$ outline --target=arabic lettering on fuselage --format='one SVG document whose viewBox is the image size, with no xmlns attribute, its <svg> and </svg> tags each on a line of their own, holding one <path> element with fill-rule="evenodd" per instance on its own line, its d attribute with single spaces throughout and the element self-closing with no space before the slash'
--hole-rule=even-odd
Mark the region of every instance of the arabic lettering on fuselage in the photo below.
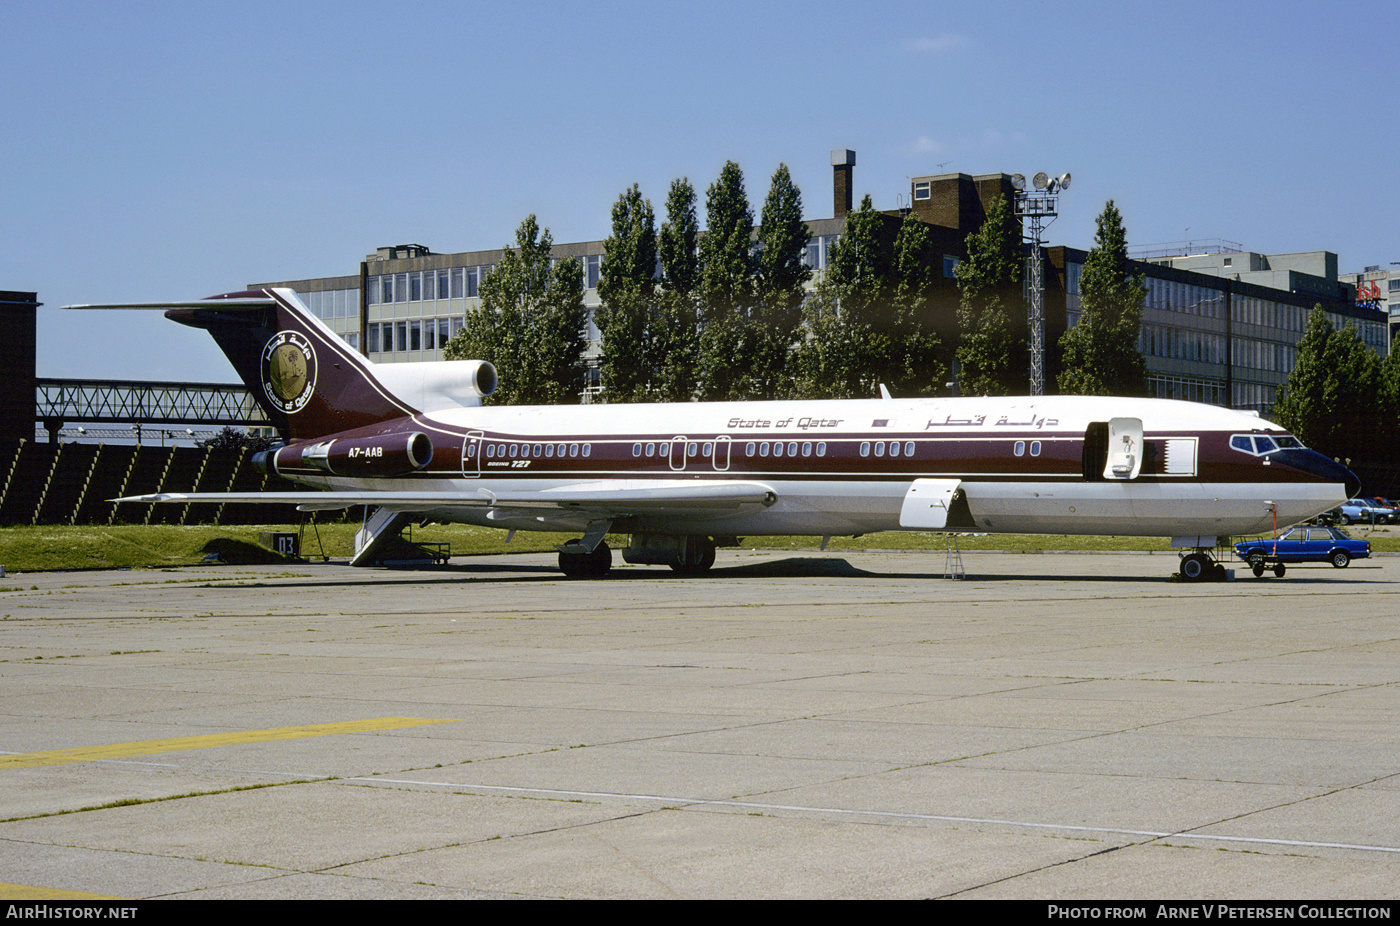
<svg viewBox="0 0 1400 926">
<path fill-rule="evenodd" d="M 1053 426 L 1058 425 L 1058 419 L 1036 416 L 1032 413 L 1027 420 L 1019 421 L 1012 421 L 1005 414 L 992 424 L 997 427 L 1011 427 L 1043 429 L 1046 425 Z M 972 427 L 983 426 L 986 422 L 987 415 L 976 415 L 969 418 L 953 418 L 950 414 L 943 421 L 931 420 L 926 425 L 926 430 L 939 427 Z"/>
</svg>

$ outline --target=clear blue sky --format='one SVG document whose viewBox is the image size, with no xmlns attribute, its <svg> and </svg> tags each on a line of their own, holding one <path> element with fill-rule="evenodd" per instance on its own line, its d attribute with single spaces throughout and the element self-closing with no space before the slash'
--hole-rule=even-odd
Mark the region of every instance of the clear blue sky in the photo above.
<svg viewBox="0 0 1400 926">
<path fill-rule="evenodd" d="M 894 208 L 910 177 L 942 171 L 1074 173 L 1050 242 L 1089 248 L 1096 216 L 1110 197 L 1122 210 L 1131 245 L 1219 236 L 1263 252 L 1334 250 L 1344 272 L 1400 259 L 1396 232 L 1397 77 L 1387 43 L 1396 9 L 1380 2 L 1052 2 L 625 2 L 492 4 L 456 2 L 54 2 L 6 7 L 0 191 L 0 288 L 39 292 L 39 375 L 232 381 L 235 375 L 206 336 L 147 313 L 60 313 L 61 304 L 203 297 L 262 280 L 350 274 L 374 247 L 412 241 L 445 252 L 503 246 L 530 212 L 561 241 L 605 238 L 615 198 L 635 181 L 661 212 L 670 180 L 686 175 L 702 193 L 730 158 L 744 169 L 750 200 L 758 205 L 779 162 L 790 166 L 813 218 L 831 215 L 830 149 L 856 149 L 856 195 L 870 194 L 878 208 Z"/>
</svg>

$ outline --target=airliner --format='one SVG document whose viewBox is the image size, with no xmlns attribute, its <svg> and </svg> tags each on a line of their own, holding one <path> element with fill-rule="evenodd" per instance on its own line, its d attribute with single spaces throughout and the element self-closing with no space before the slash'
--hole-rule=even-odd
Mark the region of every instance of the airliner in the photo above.
<svg viewBox="0 0 1400 926">
<path fill-rule="evenodd" d="M 351 565 L 373 565 L 387 542 L 411 522 L 459 522 L 514 531 L 566 531 L 580 535 L 559 547 L 559 569 L 568 577 L 602 578 L 612 567 L 606 534 L 630 536 L 622 559 L 699 575 L 712 567 L 717 547 L 737 546 L 744 535 L 807 535 L 824 538 L 888 531 L 1090 534 L 1168 536 L 1182 552 L 1179 575 L 1188 580 L 1221 577 L 1225 570 L 1213 553 L 1232 536 L 1263 532 L 1310 518 L 1357 494 L 1360 481 L 1344 466 L 1306 447 L 1286 430 L 1253 414 L 1177 400 L 1072 396 L 896 399 L 833 400 L 513 407 L 484 405 L 497 384 L 496 370 L 483 360 L 372 364 L 311 314 L 289 288 L 267 288 L 178 303 L 76 306 L 70 308 L 163 309 L 168 319 L 210 332 L 286 442 L 255 459 L 267 471 L 321 492 L 159 493 L 120 501 L 297 503 L 304 512 L 368 505 Z"/>
</svg>

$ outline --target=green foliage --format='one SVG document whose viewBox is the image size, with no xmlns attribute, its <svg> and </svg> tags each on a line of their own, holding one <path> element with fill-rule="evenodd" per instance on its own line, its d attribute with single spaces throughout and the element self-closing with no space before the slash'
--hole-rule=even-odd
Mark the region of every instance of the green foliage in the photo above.
<svg viewBox="0 0 1400 926">
<path fill-rule="evenodd" d="M 780 164 L 772 179 L 770 189 L 762 211 L 759 229 L 759 250 L 756 282 L 763 323 L 785 336 L 789 344 L 801 321 L 801 306 L 805 296 L 805 285 L 813 274 L 804 261 L 806 247 L 811 239 L 809 229 L 802 219 L 802 204 L 800 191 L 795 185 L 786 164 Z"/>
<path fill-rule="evenodd" d="M 685 177 L 672 182 L 667 199 L 667 217 L 662 227 L 658 243 L 658 251 L 663 273 L 663 287 L 667 290 L 689 295 L 694 292 L 699 283 L 700 269 L 698 252 L 699 230 L 696 208 L 696 195 L 693 187 Z"/>
<path fill-rule="evenodd" d="M 602 336 L 604 359 L 602 378 L 606 399 L 616 402 L 641 402 L 650 399 L 656 364 L 657 287 L 653 278 L 657 253 L 657 239 L 653 209 L 635 186 L 621 194 L 612 211 L 612 233 L 605 243 L 597 292 L 602 303 L 595 316 Z"/>
<path fill-rule="evenodd" d="M 700 241 L 698 383 L 698 396 L 705 401 L 730 401 L 754 398 L 760 393 L 762 378 L 754 363 L 758 350 L 758 332 L 748 324 L 756 303 L 756 263 L 751 254 L 753 216 L 744 189 L 742 172 L 736 163 L 727 161 L 718 180 L 707 189 L 707 231 Z"/>
<path fill-rule="evenodd" d="M 879 381 L 876 363 L 881 351 L 875 337 L 875 321 L 884 300 L 890 257 L 880 241 L 883 218 L 866 195 L 857 209 L 847 213 L 845 230 L 828 253 L 827 268 L 805 308 L 807 335 L 793 358 L 796 371 L 795 391 L 804 398 L 868 398 L 877 394 Z"/>
<path fill-rule="evenodd" d="M 707 189 L 707 230 L 699 245 L 701 267 L 699 285 L 705 321 L 735 313 L 746 316 L 753 303 L 756 269 L 751 254 L 752 213 L 745 190 L 742 172 L 737 164 L 731 161 L 725 164 L 718 180 Z"/>
<path fill-rule="evenodd" d="M 983 225 L 967 239 L 968 259 L 958 265 L 957 273 L 960 301 L 957 313 L 960 339 L 956 354 L 960 367 L 960 389 L 967 395 L 1004 395 L 1026 393 L 1028 384 L 1025 342 L 1013 334 L 1011 315 L 1013 308 L 1020 309 L 1022 302 L 1019 286 L 1021 270 L 1020 236 L 1012 210 L 1004 197 L 998 197 L 990 207 Z"/>
<path fill-rule="evenodd" d="M 804 259 L 811 232 L 802 220 L 801 196 L 785 164 L 781 164 L 772 178 L 760 219 L 755 285 L 757 302 L 747 322 L 752 338 L 750 362 L 751 398 L 779 398 L 790 394 L 793 376 L 788 361 L 799 335 L 802 319 L 801 307 L 806 298 L 805 285 L 813 274 Z"/>
<path fill-rule="evenodd" d="M 657 304 L 657 323 L 653 332 L 654 367 L 653 372 L 653 392 L 658 401 L 674 402 L 689 401 L 695 398 L 699 363 L 699 322 L 697 289 L 700 276 L 698 249 L 699 229 L 696 208 L 696 193 L 687 178 L 672 181 L 666 204 L 667 213 L 658 240 L 658 254 L 662 269 L 661 291 Z"/>
<path fill-rule="evenodd" d="M 546 228 L 542 233 L 533 214 L 522 223 L 516 234 L 517 249 L 506 247 L 502 261 L 485 276 L 480 284 L 481 309 L 468 315 L 464 326 L 444 347 L 445 358 L 489 360 L 500 372 L 500 386 L 488 400 L 491 404 L 576 404 L 584 384 L 580 355 L 586 345 L 582 271 L 578 260 L 569 257 L 551 265 L 552 238 Z"/>
<path fill-rule="evenodd" d="M 894 246 L 890 330 L 890 349 L 881 380 L 899 397 L 925 397 L 939 394 L 945 381 L 946 369 L 942 359 L 942 343 L 934 331 L 930 303 L 930 294 L 935 283 L 932 248 L 927 225 L 909 213 L 903 219 Z"/>
<path fill-rule="evenodd" d="M 892 254 L 883 231 L 889 219 L 876 211 L 867 195 L 857 209 L 848 213 L 845 232 L 830 250 L 827 269 L 806 306 L 807 336 L 795 352 L 796 392 L 803 397 L 851 398 L 875 396 L 881 382 L 899 396 L 933 395 L 944 380 L 938 337 L 928 328 L 928 293 L 934 281 L 928 263 L 929 241 L 925 224 L 909 215 L 901 225 Z"/>
<path fill-rule="evenodd" d="M 1081 314 L 1078 323 L 1061 337 L 1062 368 L 1057 380 L 1060 393 L 1070 395 L 1117 395 L 1142 396 L 1147 394 L 1146 362 L 1137 346 L 1147 288 L 1143 275 L 1129 273 L 1126 239 L 1121 217 L 1111 199 L 1098 218 L 1095 245 L 1087 256 L 1080 279 Z"/>
<path fill-rule="evenodd" d="M 1395 367 L 1390 363 L 1383 365 L 1378 355 L 1366 346 L 1350 325 L 1336 332 L 1319 305 L 1310 315 L 1303 338 L 1299 341 L 1295 365 L 1272 410 L 1273 418 L 1318 452 L 1345 460 L 1379 462 L 1395 444 L 1396 426 L 1394 407 L 1386 414 L 1386 397 L 1391 387 L 1385 375 Z"/>
</svg>

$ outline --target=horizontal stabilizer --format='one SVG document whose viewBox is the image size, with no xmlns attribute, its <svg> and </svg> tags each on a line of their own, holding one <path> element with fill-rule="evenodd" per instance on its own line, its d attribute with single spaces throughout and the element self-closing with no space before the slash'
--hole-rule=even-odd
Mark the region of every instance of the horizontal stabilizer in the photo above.
<svg viewBox="0 0 1400 926">
<path fill-rule="evenodd" d="M 275 308 L 277 303 L 268 296 L 249 294 L 232 297 L 217 297 L 206 299 L 169 302 L 160 302 L 105 304 L 78 304 L 61 307 L 66 310 L 148 310 L 165 311 L 186 309 L 190 310 L 253 311 Z"/>
</svg>

